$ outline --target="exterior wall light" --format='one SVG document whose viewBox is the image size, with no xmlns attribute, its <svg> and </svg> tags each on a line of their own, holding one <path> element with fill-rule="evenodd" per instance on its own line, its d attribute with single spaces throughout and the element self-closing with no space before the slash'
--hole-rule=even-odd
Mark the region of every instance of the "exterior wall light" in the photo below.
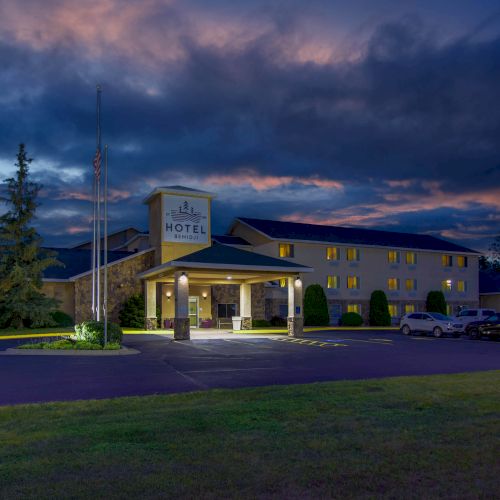
<svg viewBox="0 0 500 500">
<path fill-rule="evenodd" d="M 301 277 L 296 277 L 295 282 L 295 287 L 297 287 L 297 288 L 302 286 L 302 282 L 300 278 Z"/>
<path fill-rule="evenodd" d="M 203 292 L 202 294 L 203 300 L 206 300 L 207 298 L 207 294 L 208 296 L 207 292 Z"/>
<path fill-rule="evenodd" d="M 172 293 L 169 291 L 167 291 L 166 294 L 167 300 L 170 301 Z"/>
<path fill-rule="evenodd" d="M 230 280 L 232 279 L 232 276 L 226 276 L 228 277 L 225 279 Z"/>
<path fill-rule="evenodd" d="M 186 274 L 183 272 L 182 271 L 180 278 L 179 276 L 179 281 L 182 285 L 183 284 L 187 283 L 187 279 L 188 279 Z"/>
</svg>

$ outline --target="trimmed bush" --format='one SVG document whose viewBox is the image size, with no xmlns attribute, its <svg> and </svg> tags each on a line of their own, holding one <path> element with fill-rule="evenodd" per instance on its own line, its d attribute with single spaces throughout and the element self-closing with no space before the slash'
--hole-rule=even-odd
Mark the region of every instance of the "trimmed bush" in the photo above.
<svg viewBox="0 0 500 500">
<path fill-rule="evenodd" d="M 340 324 L 343 326 L 352 326 L 354 327 L 361 326 L 363 322 L 362 316 L 357 313 L 351 312 L 346 312 L 348 313 L 344 313 L 341 317 Z"/>
<path fill-rule="evenodd" d="M 263 327 L 267 327 L 271 326 L 270 322 L 266 320 L 260 319 L 254 319 L 256 320 L 252 320 L 252 327 L 256 328 Z"/>
<path fill-rule="evenodd" d="M 389 311 L 387 298 L 385 292 L 381 290 L 376 290 L 372 292 L 370 301 L 369 322 L 371 326 L 391 326 L 391 317 Z"/>
<path fill-rule="evenodd" d="M 144 328 L 145 307 L 144 296 L 140 294 L 130 296 L 122 305 L 119 315 L 119 322 L 122 327 L 139 328 Z"/>
<path fill-rule="evenodd" d="M 322 286 L 318 284 L 313 284 L 306 287 L 304 298 L 304 324 L 307 326 L 329 326 L 329 317 L 328 306 L 326 296 Z"/>
<path fill-rule="evenodd" d="M 57 327 L 69 327 L 74 325 L 74 321 L 72 317 L 64 312 L 59 310 L 52 313 L 51 314 L 52 319 L 56 324 Z"/>
<path fill-rule="evenodd" d="M 445 315 L 447 314 L 446 301 L 444 295 L 442 291 L 430 291 L 427 296 L 426 303 L 426 312 L 435 312 L 440 313 Z"/>
<path fill-rule="evenodd" d="M 276 327 L 287 326 L 287 321 L 286 319 L 279 316 L 273 316 L 270 321 L 270 325 Z"/>
<path fill-rule="evenodd" d="M 75 326 L 75 337 L 77 341 L 85 341 L 94 344 L 104 345 L 104 322 L 100 321 L 85 321 Z M 121 327 L 115 323 L 108 323 L 108 336 L 107 341 L 111 343 L 117 343 L 121 344 L 123 333 Z"/>
</svg>

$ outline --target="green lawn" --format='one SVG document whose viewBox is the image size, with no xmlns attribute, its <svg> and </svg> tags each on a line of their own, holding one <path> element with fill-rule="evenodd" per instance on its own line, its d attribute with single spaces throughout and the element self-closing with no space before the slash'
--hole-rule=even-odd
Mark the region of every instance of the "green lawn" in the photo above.
<svg viewBox="0 0 500 500">
<path fill-rule="evenodd" d="M 98 401 L 0 407 L 0 498 L 145 498 L 160 497 L 187 498 L 372 498 L 496 498 L 500 489 L 500 371 L 446 376 L 417 377 L 234 390 L 219 390 L 179 395 L 126 398 Z"/>
</svg>

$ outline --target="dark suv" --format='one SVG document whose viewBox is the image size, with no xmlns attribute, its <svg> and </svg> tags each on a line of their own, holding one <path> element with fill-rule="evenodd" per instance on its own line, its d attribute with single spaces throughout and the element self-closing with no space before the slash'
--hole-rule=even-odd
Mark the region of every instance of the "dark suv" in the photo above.
<svg viewBox="0 0 500 500">
<path fill-rule="evenodd" d="M 479 339 L 483 336 L 487 336 L 491 338 L 496 338 L 500 337 L 500 314 L 496 313 L 483 320 L 477 321 L 472 322 L 467 325 L 465 329 L 465 333 L 471 338 L 477 338 Z"/>
</svg>

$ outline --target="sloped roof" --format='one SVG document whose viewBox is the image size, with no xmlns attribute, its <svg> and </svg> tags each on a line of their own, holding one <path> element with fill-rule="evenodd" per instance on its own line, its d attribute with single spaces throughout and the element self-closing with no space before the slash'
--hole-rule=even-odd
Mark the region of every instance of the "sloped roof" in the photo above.
<svg viewBox="0 0 500 500">
<path fill-rule="evenodd" d="M 479 276 L 479 294 L 487 294 L 496 293 L 500 294 L 500 273 L 491 273 L 480 271 Z"/>
<path fill-rule="evenodd" d="M 184 264 L 189 265 L 194 263 L 212 265 L 243 266 L 248 266 L 254 268 L 261 268 L 265 271 L 265 268 L 286 268 L 299 271 L 308 269 L 313 270 L 310 267 L 282 259 L 271 257 L 254 252 L 244 250 L 221 244 L 214 244 L 212 246 L 176 259 L 170 263 L 173 265 L 180 266 Z"/>
<path fill-rule="evenodd" d="M 468 248 L 428 235 L 359 228 L 352 228 L 336 226 L 330 226 L 270 220 L 242 217 L 235 219 L 248 225 L 273 239 L 282 240 L 294 240 L 324 242 L 359 245 L 376 246 L 442 251 L 470 253 L 479 253 Z"/>
<path fill-rule="evenodd" d="M 57 253 L 56 257 L 65 267 L 50 267 L 45 270 L 43 274 L 43 279 L 68 279 L 72 277 L 86 272 L 91 270 L 91 249 L 56 248 L 46 248 Z M 118 251 L 108 251 L 108 263 L 110 263 L 128 256 L 134 255 L 134 252 Z M 103 253 L 101 257 L 101 264 L 103 261 Z"/>
<path fill-rule="evenodd" d="M 251 244 L 242 238 L 237 236 L 225 235 L 212 235 L 212 240 L 217 243 L 229 245 L 243 245 L 248 246 Z"/>
</svg>

